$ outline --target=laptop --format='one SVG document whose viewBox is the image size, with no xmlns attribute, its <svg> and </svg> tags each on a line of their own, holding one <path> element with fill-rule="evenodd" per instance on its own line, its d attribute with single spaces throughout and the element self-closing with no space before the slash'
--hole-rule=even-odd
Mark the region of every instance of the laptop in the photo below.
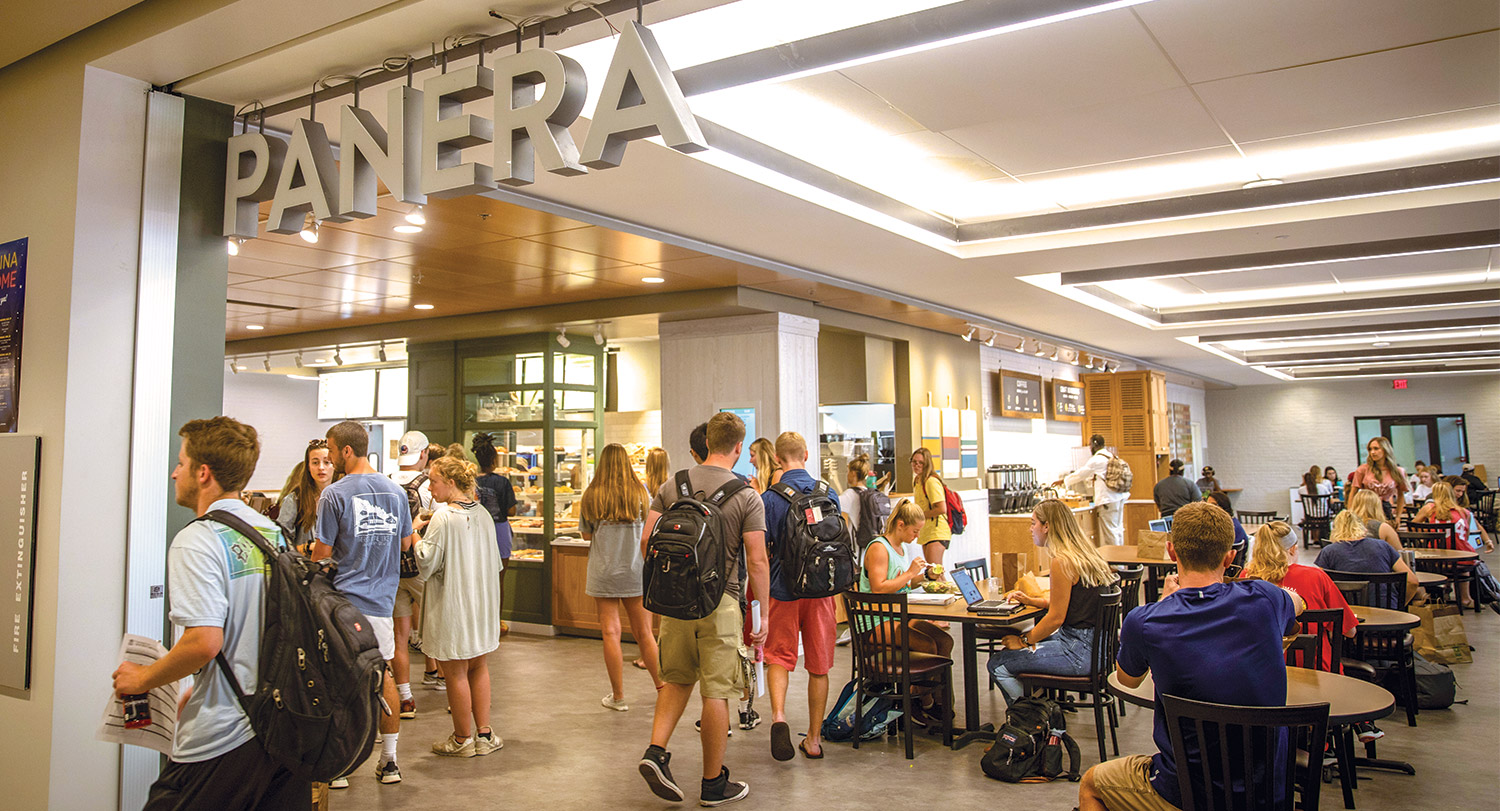
<svg viewBox="0 0 1500 811">
<path fill-rule="evenodd" d="M 1170 531 L 1171 518 L 1164 518 L 1162 519 L 1156 519 L 1148 521 L 1148 526 L 1150 531 L 1165 533 Z"/>
<path fill-rule="evenodd" d="M 987 615 L 1003 616 L 1015 613 L 1022 608 L 1019 604 L 1000 600 L 985 600 L 970 574 L 963 570 L 952 570 L 951 575 L 953 580 L 967 604 L 967 611 Z"/>
</svg>

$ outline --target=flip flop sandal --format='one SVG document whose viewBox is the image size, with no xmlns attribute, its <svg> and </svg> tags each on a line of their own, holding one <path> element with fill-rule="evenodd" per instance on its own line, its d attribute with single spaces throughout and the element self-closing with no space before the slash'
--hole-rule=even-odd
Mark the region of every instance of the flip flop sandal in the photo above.
<svg viewBox="0 0 1500 811">
<path fill-rule="evenodd" d="M 631 663 L 636 669 L 647 670 L 646 665 L 643 659 L 636 659 Z"/>
<path fill-rule="evenodd" d="M 806 740 L 804 739 L 798 743 L 797 747 L 802 753 L 805 758 L 810 759 L 823 759 L 824 754 L 820 747 L 819 753 L 815 755 L 809 752 L 806 747 Z"/>
<path fill-rule="evenodd" d="M 774 759 L 778 761 L 785 761 L 790 760 L 796 755 L 791 742 L 789 725 L 784 722 L 774 722 L 771 729 L 771 751 Z"/>
</svg>

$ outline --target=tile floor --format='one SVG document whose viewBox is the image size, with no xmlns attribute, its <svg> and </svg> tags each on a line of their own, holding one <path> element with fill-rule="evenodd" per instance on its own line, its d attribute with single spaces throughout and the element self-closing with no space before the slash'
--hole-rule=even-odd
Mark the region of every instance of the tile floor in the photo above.
<svg viewBox="0 0 1500 811">
<path fill-rule="evenodd" d="M 431 755 L 429 746 L 452 731 L 443 694 L 415 686 L 419 717 L 403 724 L 400 746 L 404 783 L 383 787 L 372 778 L 373 760 L 352 777 L 350 789 L 333 792 L 331 807 L 338 809 L 419 809 L 433 811 L 468 808 L 561 809 L 656 809 L 697 805 L 664 803 L 649 793 L 635 766 L 649 738 L 653 693 L 647 674 L 626 665 L 628 712 L 606 711 L 598 702 L 608 689 L 598 640 L 509 635 L 491 658 L 495 726 L 506 742 L 502 751 L 479 759 L 448 759 Z M 898 738 L 853 750 L 847 745 L 828 745 L 825 760 L 778 762 L 770 759 L 768 721 L 751 732 L 734 731 L 726 759 L 734 777 L 750 782 L 750 797 L 734 806 L 745 809 L 908 807 L 1070 809 L 1076 802 L 1076 784 L 1010 785 L 987 779 L 979 770 L 980 744 L 952 753 L 935 738 L 918 738 L 916 760 L 905 761 Z M 1380 725 L 1388 733 L 1379 746 L 1381 757 L 1406 760 L 1417 766 L 1417 777 L 1367 770 L 1355 796 L 1360 811 L 1385 809 L 1496 808 L 1500 787 L 1500 617 L 1488 611 L 1482 616 L 1464 615 L 1477 662 L 1454 667 L 1466 705 L 1420 714 L 1418 727 L 1407 727 L 1399 710 Z M 672 741 L 674 773 L 694 799 L 701 753 L 694 727 L 696 697 Z M 1151 753 L 1151 712 L 1132 707 L 1119 733 L 1121 753 Z M 1083 769 L 1097 761 L 1091 714 L 1086 711 L 1069 718 L 1069 730 L 1081 745 Z M 794 674 L 788 712 L 794 729 L 806 723 L 805 676 Z M 985 691 L 980 707 L 986 720 L 1004 717 L 1000 693 Z M 849 648 L 842 648 L 831 681 L 834 695 L 849 676 Z M 1322 809 L 1342 808 L 1337 784 L 1323 786 Z M 756 705 L 769 720 L 769 708 L 763 699 Z"/>
</svg>

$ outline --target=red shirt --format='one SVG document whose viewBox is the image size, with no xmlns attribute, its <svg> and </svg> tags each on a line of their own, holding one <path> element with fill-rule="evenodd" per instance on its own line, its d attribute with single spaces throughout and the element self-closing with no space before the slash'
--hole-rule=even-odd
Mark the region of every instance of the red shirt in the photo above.
<svg viewBox="0 0 1500 811">
<path fill-rule="evenodd" d="M 1342 632 L 1346 635 L 1357 627 L 1358 621 L 1342 594 L 1323 570 L 1313 567 L 1293 563 L 1280 586 L 1294 590 L 1305 601 L 1309 609 L 1327 609 L 1338 608 L 1343 610 Z M 1331 661 L 1331 647 L 1327 640 L 1323 640 L 1320 654 L 1322 670 L 1330 670 L 1335 673 L 1342 673 L 1341 665 Z"/>
</svg>

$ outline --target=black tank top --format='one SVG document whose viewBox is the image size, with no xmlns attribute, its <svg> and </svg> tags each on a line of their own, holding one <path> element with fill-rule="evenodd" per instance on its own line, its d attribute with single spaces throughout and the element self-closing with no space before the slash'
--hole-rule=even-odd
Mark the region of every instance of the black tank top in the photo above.
<svg viewBox="0 0 1500 811">
<path fill-rule="evenodd" d="M 1071 589 L 1068 609 L 1063 623 L 1064 627 L 1087 629 L 1095 629 L 1100 605 L 1100 594 L 1106 587 L 1092 587 L 1084 585 L 1081 581 L 1074 583 Z"/>
</svg>

